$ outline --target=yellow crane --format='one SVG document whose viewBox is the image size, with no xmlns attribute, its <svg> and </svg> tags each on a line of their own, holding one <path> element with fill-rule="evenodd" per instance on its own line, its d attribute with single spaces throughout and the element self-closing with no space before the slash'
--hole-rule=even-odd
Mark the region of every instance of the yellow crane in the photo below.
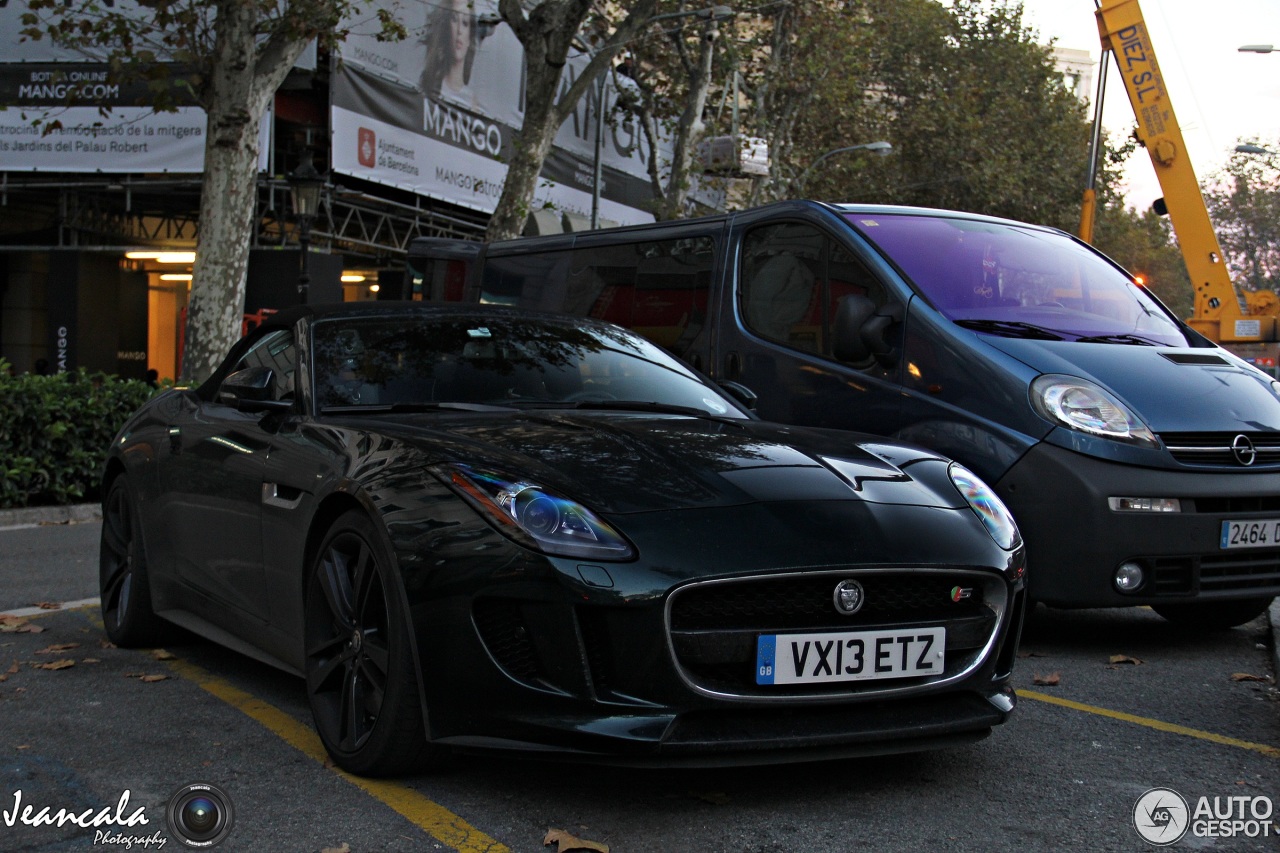
<svg viewBox="0 0 1280 853">
<path fill-rule="evenodd" d="M 1103 52 L 1098 102 L 1105 87 L 1106 51 L 1114 56 L 1137 121 L 1137 138 L 1148 152 L 1163 193 L 1163 203 L 1171 219 L 1194 289 L 1194 315 L 1186 321 L 1192 328 L 1216 342 L 1232 345 L 1277 341 L 1277 317 L 1280 313 L 1280 300 L 1273 291 L 1238 292 L 1231 280 L 1158 64 L 1152 42 L 1137 0 L 1097 0 L 1096 18 Z M 1091 242 L 1094 205 L 1092 186 L 1086 190 L 1080 228 L 1080 238 Z M 1095 149 L 1098 128 L 1095 121 Z"/>
</svg>

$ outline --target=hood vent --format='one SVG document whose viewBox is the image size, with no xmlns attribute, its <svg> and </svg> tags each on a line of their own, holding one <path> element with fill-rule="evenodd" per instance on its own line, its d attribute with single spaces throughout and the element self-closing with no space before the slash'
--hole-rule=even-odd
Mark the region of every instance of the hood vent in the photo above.
<svg viewBox="0 0 1280 853">
<path fill-rule="evenodd" d="M 1166 352 L 1159 354 L 1168 360 L 1176 364 L 1189 365 L 1225 365 L 1229 363 L 1220 356 L 1213 354 L 1170 353 Z"/>
</svg>

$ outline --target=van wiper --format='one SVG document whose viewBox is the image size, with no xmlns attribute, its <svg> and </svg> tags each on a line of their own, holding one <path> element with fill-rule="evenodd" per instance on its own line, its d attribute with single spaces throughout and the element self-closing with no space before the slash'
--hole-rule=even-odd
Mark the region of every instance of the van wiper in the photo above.
<svg viewBox="0 0 1280 853">
<path fill-rule="evenodd" d="M 1161 345 L 1156 342 L 1135 335 L 1127 334 L 1120 334 L 1077 337 L 1076 342 L 1097 343 L 1110 343 L 1149 346 L 1154 346 Z"/>
<path fill-rule="evenodd" d="M 320 414 L 360 414 L 419 413 L 441 411 L 471 411 L 478 412 L 501 411 L 511 411 L 511 406 L 477 403 L 442 401 L 423 402 L 362 405 L 343 405 L 325 406 L 320 409 Z"/>
<path fill-rule="evenodd" d="M 1046 328 L 1025 322 L 988 319 L 962 319 L 954 321 L 956 325 L 977 331 L 1018 338 L 1045 340 L 1064 340 L 1063 337 Z"/>
</svg>

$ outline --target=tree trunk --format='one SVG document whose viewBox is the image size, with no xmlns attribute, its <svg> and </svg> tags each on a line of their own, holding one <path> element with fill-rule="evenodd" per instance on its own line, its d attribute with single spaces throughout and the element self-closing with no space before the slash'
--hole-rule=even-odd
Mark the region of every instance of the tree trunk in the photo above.
<svg viewBox="0 0 1280 853">
<path fill-rule="evenodd" d="M 690 92 L 677 126 L 668 186 L 657 219 L 678 219 L 682 215 L 684 203 L 690 189 L 689 182 L 690 167 L 693 152 L 704 131 L 702 119 L 711 79 L 713 58 L 718 31 L 715 19 L 709 22 L 701 38 L 697 65 L 690 80 Z"/>
<path fill-rule="evenodd" d="M 184 381 L 195 383 L 210 377 L 235 341 L 241 337 L 250 241 L 255 228 L 260 129 L 262 117 L 271 98 L 307 41 L 277 35 L 260 45 L 256 33 L 260 13 L 255 4 L 231 0 L 217 0 L 214 57 L 206 102 L 207 122 L 197 252 L 187 310 L 181 374 Z"/>
</svg>

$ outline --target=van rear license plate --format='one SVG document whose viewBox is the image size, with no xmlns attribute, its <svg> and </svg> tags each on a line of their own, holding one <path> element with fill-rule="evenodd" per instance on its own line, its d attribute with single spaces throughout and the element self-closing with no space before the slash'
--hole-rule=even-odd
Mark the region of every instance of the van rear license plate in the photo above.
<svg viewBox="0 0 1280 853">
<path fill-rule="evenodd" d="M 941 674 L 944 669 L 945 627 L 877 631 L 758 635 L 757 643 L 756 683 L 761 685 L 782 684 L 813 684 L 847 681 L 898 678 Z"/>
<path fill-rule="evenodd" d="M 1222 521 L 1220 544 L 1220 549 L 1231 549 L 1265 547 L 1280 547 L 1280 518 L 1248 521 Z"/>
</svg>

